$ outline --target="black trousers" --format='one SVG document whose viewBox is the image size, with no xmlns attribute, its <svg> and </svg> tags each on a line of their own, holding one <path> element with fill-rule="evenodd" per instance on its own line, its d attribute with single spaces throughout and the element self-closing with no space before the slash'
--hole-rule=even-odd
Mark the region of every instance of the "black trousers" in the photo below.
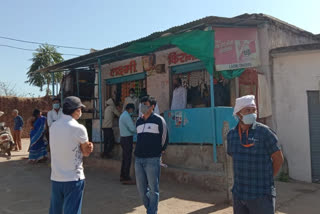
<svg viewBox="0 0 320 214">
<path fill-rule="evenodd" d="M 126 180 L 132 179 L 130 177 L 130 172 L 132 156 L 133 148 L 133 136 L 128 136 L 130 137 L 122 137 L 120 138 L 120 142 L 122 149 L 122 159 L 121 172 L 120 177 Z"/>
<path fill-rule="evenodd" d="M 104 136 L 104 155 L 108 155 L 113 149 L 115 142 L 114 137 L 114 133 L 112 128 L 103 128 Z"/>
</svg>

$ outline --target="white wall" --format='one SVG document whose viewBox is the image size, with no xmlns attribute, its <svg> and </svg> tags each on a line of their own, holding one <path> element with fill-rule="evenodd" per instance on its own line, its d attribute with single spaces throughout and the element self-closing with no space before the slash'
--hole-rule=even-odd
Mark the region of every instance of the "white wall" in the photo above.
<svg viewBox="0 0 320 214">
<path fill-rule="evenodd" d="M 289 46 L 294 45 L 314 43 L 319 41 L 315 40 L 312 36 L 308 35 L 307 36 L 301 33 L 288 30 L 272 24 L 265 24 L 258 27 L 258 36 L 260 52 L 260 60 L 261 64 L 258 68 L 258 71 L 263 72 L 266 76 L 271 90 L 273 85 L 273 80 L 271 70 L 271 61 L 269 51 L 275 48 Z M 277 125 L 274 117 L 267 118 L 267 125 L 275 129 Z M 271 91 L 271 96 L 274 95 L 274 91 Z M 276 108 L 273 104 L 273 110 Z M 274 99 L 273 102 L 274 104 Z"/>
<path fill-rule="evenodd" d="M 278 55 L 274 56 L 273 65 L 274 101 L 274 112 L 277 125 L 277 134 L 279 138 L 279 141 L 283 148 L 284 154 L 288 161 L 289 171 L 289 175 L 294 179 L 302 181 L 311 182 L 311 165 L 310 146 L 309 129 L 308 114 L 307 91 L 310 90 L 319 90 L 320 76 L 320 50 L 318 51 L 300 52 Z"/>
</svg>

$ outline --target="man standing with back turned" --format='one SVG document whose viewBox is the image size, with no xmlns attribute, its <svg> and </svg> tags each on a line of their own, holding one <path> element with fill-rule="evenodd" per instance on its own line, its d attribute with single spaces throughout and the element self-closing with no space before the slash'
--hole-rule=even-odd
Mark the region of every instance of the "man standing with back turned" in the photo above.
<svg viewBox="0 0 320 214">
<path fill-rule="evenodd" d="M 21 141 L 22 129 L 24 124 L 23 119 L 19 114 L 19 111 L 16 109 L 14 109 L 12 113 L 12 114 L 14 118 L 14 123 L 13 136 L 16 146 L 15 152 L 16 151 L 22 150 L 22 145 Z"/>
<path fill-rule="evenodd" d="M 257 110 L 255 102 L 255 96 L 251 95 L 247 95 L 236 99 L 236 104 L 234 110 L 234 116 L 239 119 L 238 125 L 233 129 L 229 131 L 227 138 L 227 153 L 233 158 L 234 185 L 232 190 L 233 194 L 233 204 L 234 214 L 275 214 L 275 202 L 276 192 L 273 178 L 279 171 L 283 162 L 283 155 L 280 148 L 276 134 L 268 127 L 260 123 L 256 122 L 257 114 Z"/>
<path fill-rule="evenodd" d="M 50 214 L 81 214 L 82 201 L 84 188 L 84 180 L 85 178 L 83 168 L 83 156 L 89 156 L 93 149 L 93 144 L 88 141 L 87 129 L 76 121 L 82 116 L 82 110 L 85 106 L 83 105 L 78 97 L 70 96 L 64 100 L 62 117 L 52 124 L 50 128 L 51 169 L 52 168 L 51 174 L 52 188 L 51 199 Z"/>
<path fill-rule="evenodd" d="M 158 209 L 159 193 L 160 165 L 161 154 L 165 151 L 168 143 L 168 132 L 165 120 L 160 116 L 153 113 L 153 111 L 156 105 L 156 100 L 152 97 L 144 97 L 141 101 L 141 111 L 143 115 L 138 120 L 136 125 L 137 129 L 137 141 L 135 151 L 135 170 L 137 186 L 139 194 L 147 211 L 147 214 L 156 214 Z"/>
</svg>

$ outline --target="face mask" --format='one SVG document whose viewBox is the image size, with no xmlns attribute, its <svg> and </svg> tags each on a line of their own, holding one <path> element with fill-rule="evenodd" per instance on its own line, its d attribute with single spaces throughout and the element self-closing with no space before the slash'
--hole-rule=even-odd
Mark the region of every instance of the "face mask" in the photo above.
<svg viewBox="0 0 320 214">
<path fill-rule="evenodd" d="M 150 107 L 151 106 L 147 106 L 143 104 L 141 105 L 141 109 L 140 109 L 142 114 L 146 114 L 148 111 Z"/>
<path fill-rule="evenodd" d="M 130 96 L 132 99 L 135 95 L 136 94 L 130 94 Z"/>
<path fill-rule="evenodd" d="M 129 113 L 130 116 L 134 115 L 133 114 L 133 112 Z"/>
<path fill-rule="evenodd" d="M 256 113 L 251 113 L 253 114 L 243 115 L 243 116 L 242 120 L 244 124 L 249 125 L 253 124 L 255 121 L 256 123 L 257 115 Z"/>
<path fill-rule="evenodd" d="M 60 104 L 58 103 L 54 104 L 53 105 L 53 109 L 59 109 L 60 108 Z"/>
</svg>

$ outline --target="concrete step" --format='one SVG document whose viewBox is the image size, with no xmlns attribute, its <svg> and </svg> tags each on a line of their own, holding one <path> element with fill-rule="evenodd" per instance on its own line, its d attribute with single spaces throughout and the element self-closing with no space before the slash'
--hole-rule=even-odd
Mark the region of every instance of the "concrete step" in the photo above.
<svg viewBox="0 0 320 214">
<path fill-rule="evenodd" d="M 165 162 L 168 166 L 168 167 L 173 168 L 189 170 L 193 171 L 197 171 L 202 172 L 202 171 L 209 172 L 224 173 L 224 164 L 222 163 L 212 163 L 206 167 L 204 168 L 196 168 L 192 166 L 186 165 L 188 166 L 183 165 L 185 166 L 171 164 L 167 164 L 165 161 L 164 164 Z"/>
<path fill-rule="evenodd" d="M 187 184 L 206 190 L 213 191 L 211 190 L 220 191 L 226 191 L 227 188 L 225 175 L 223 169 L 223 164 L 219 163 L 214 165 L 216 170 L 210 170 L 192 169 L 169 165 L 168 168 L 161 168 L 161 178 L 166 180 L 171 181 L 178 183 Z M 84 161 L 85 168 L 89 167 L 92 168 L 102 169 L 107 171 L 118 172 L 120 177 L 121 160 L 111 159 L 103 159 L 96 157 L 92 157 L 88 158 L 85 158 Z M 131 175 L 133 178 L 135 177 L 134 172 L 134 163 L 131 166 Z"/>
<path fill-rule="evenodd" d="M 180 183 L 187 184 L 198 187 L 203 189 L 213 191 L 211 190 L 220 191 L 226 191 L 227 187 L 226 179 L 225 174 L 223 171 L 211 171 L 207 170 L 189 169 L 178 167 L 174 167 L 170 166 L 167 168 L 162 168 L 161 174 L 163 178 L 163 179 L 175 181 L 175 182 Z"/>
</svg>

